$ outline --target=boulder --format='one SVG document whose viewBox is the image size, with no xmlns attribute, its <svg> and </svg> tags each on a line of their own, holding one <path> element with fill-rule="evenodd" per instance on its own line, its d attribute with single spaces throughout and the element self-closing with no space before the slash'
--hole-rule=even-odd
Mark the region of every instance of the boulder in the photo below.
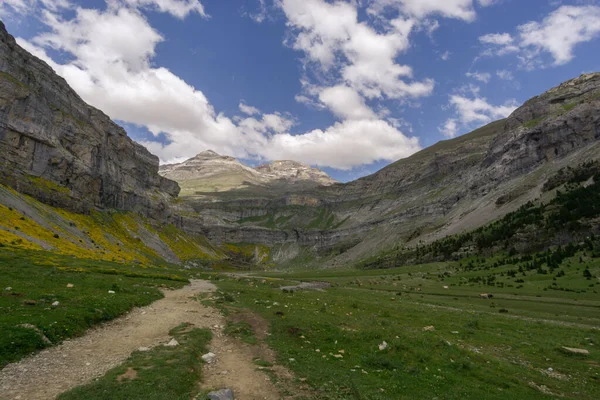
<svg viewBox="0 0 600 400">
<path fill-rule="evenodd" d="M 216 391 L 210 392 L 208 395 L 208 399 L 213 400 L 234 400 L 234 395 L 232 390 L 228 388 L 224 389 L 223 389 Z"/>
</svg>

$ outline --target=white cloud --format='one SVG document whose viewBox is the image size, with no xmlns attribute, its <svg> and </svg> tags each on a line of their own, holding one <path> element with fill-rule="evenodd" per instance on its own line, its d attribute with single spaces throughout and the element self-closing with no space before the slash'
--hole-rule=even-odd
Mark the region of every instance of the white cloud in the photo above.
<svg viewBox="0 0 600 400">
<path fill-rule="evenodd" d="M 495 33 L 491 34 L 487 34 L 479 37 L 479 41 L 485 44 L 490 44 L 502 46 L 508 45 L 513 43 L 514 41 L 513 37 L 507 33 Z"/>
<path fill-rule="evenodd" d="M 413 71 L 409 66 L 397 64 L 395 59 L 409 47 L 409 36 L 415 25 L 415 20 L 400 18 L 389 21 L 384 32 L 380 33 L 364 22 L 359 22 L 357 8 L 352 4 L 341 2 L 329 3 L 323 0 L 281 0 L 280 5 L 288 20 L 288 25 L 295 35 L 292 41 L 293 48 L 304 53 L 308 62 L 316 65 L 319 70 L 328 72 L 328 76 L 335 75 L 330 70 L 338 70 L 341 80 L 367 98 L 380 98 L 384 96 L 391 98 L 416 97 L 429 95 L 433 89 L 434 83 L 430 78 L 419 82 L 407 82 L 403 79 L 412 77 Z"/>
<path fill-rule="evenodd" d="M 351 118 L 325 129 L 296 134 L 290 133 L 297 122 L 289 115 L 275 112 L 262 114 L 259 110 L 242 102 L 239 105 L 241 116 L 228 117 L 215 111 L 205 95 L 165 68 L 154 66 L 156 46 L 165 39 L 150 24 L 137 6 L 146 7 L 151 2 L 134 2 L 135 8 L 114 2 L 104 10 L 74 8 L 72 17 L 64 18 L 47 9 L 41 20 L 50 30 L 29 41 L 18 39 L 19 44 L 46 61 L 70 84 L 85 101 L 101 109 L 114 119 L 146 127 L 155 135 L 164 134 L 166 142 L 148 141 L 142 142 L 164 162 L 180 161 L 208 148 L 237 157 L 260 159 L 292 158 L 308 163 L 345 169 L 379 160 L 391 161 L 408 155 L 420 149 L 418 139 L 408 137 L 387 122 L 377 119 L 356 90 L 346 86 L 325 88 L 306 83 L 307 93 L 335 110 L 341 118 Z M 50 49 L 69 55 L 64 63 L 55 62 L 47 54 Z M 177 12 L 164 8 L 155 8 L 177 16 Z"/>
<path fill-rule="evenodd" d="M 203 16 L 207 16 L 200 0 L 105 0 L 109 8 L 118 9 L 124 6 L 139 9 L 155 10 L 160 12 L 169 13 L 178 18 L 184 18 L 191 13 L 197 13 Z M 12 13 L 25 14 L 41 7 L 51 11 L 56 11 L 74 7 L 70 0 L 2 0 L 0 4 L 0 15 Z"/>
<path fill-rule="evenodd" d="M 239 104 L 239 108 L 242 113 L 246 114 L 252 116 L 250 115 L 260 114 L 260 110 L 258 108 L 251 106 L 248 105 L 243 102 L 240 102 Z"/>
<path fill-rule="evenodd" d="M 438 128 L 438 129 L 444 136 L 448 138 L 455 138 L 458 131 L 458 124 L 456 119 L 452 118 L 451 118 L 447 120 L 446 121 L 442 127 Z"/>
<path fill-rule="evenodd" d="M 440 58 L 444 61 L 445 61 L 449 60 L 452 53 L 450 51 L 446 51 L 440 55 Z"/>
<path fill-rule="evenodd" d="M 353 89 L 344 85 L 335 86 L 323 89 L 319 94 L 319 100 L 324 104 L 337 116 L 343 119 L 349 119 L 353 120 L 360 119 L 372 119 L 377 118 L 375 114 L 365 103 L 363 98 Z"/>
<path fill-rule="evenodd" d="M 591 41 L 600 35 L 600 6 L 588 5 L 586 6 L 562 6 L 551 13 L 540 22 L 534 21 L 518 26 L 514 36 L 508 33 L 484 35 L 478 39 L 486 46 L 483 54 L 489 56 L 495 55 L 500 56 L 512 53 L 518 53 L 522 68 L 531 69 L 548 66 L 541 54 L 548 53 L 553 59 L 553 65 L 562 65 L 572 61 L 574 49 L 578 44 Z"/>
<path fill-rule="evenodd" d="M 505 118 L 517 108 L 517 103 L 513 100 L 507 102 L 503 105 L 499 106 L 494 106 L 488 103 L 486 99 L 478 97 L 469 98 L 459 95 L 451 95 L 449 104 L 456 109 L 459 119 L 464 124 L 476 122 L 486 123 L 499 118 Z"/>
<path fill-rule="evenodd" d="M 466 76 L 472 78 L 476 80 L 484 83 L 488 83 L 489 82 L 491 78 L 491 74 L 486 72 L 487 73 L 481 73 L 476 71 L 472 73 L 467 71 Z"/>
<path fill-rule="evenodd" d="M 266 0 L 257 0 L 258 2 L 258 8 L 255 12 L 245 13 L 243 15 L 250 17 L 254 22 L 258 23 L 262 23 L 267 18 L 268 14 L 267 6 L 266 4 Z"/>
<path fill-rule="evenodd" d="M 516 100 L 509 100 L 502 105 L 496 106 L 491 104 L 484 98 L 478 96 L 478 91 L 471 90 L 473 97 L 467 97 L 461 94 L 450 95 L 448 107 L 455 109 L 455 116 L 446 120 L 443 126 L 437 128 L 445 137 L 455 137 L 460 129 L 471 129 L 497 119 L 504 118 L 510 115 L 518 106 Z"/>
<path fill-rule="evenodd" d="M 541 51 L 547 51 L 553 56 L 555 65 L 565 64 L 573 58 L 573 51 L 576 45 L 580 43 L 590 41 L 600 35 L 600 6 L 562 6 L 548 16 L 541 22 L 532 22 L 522 25 L 518 28 L 522 47 L 533 48 L 534 54 Z"/>
<path fill-rule="evenodd" d="M 122 4 L 138 8 L 145 8 L 165 13 L 169 13 L 176 17 L 181 19 L 186 17 L 191 13 L 197 13 L 202 16 L 207 16 L 202 3 L 198 0 L 107 0 L 108 3 L 118 7 Z"/>
<path fill-rule="evenodd" d="M 0 16 L 8 16 L 15 13 L 18 14 L 25 14 L 29 10 L 35 7 L 35 0 L 3 0 L 0 3 Z"/>
<path fill-rule="evenodd" d="M 514 80 L 514 76 L 512 72 L 507 70 L 498 70 L 497 72 L 496 70 L 496 74 L 500 79 L 504 80 L 508 80 L 510 81 Z"/>
<path fill-rule="evenodd" d="M 380 160 L 395 160 L 409 156 L 420 149 L 418 138 L 409 138 L 403 135 L 395 128 L 385 121 L 379 120 L 350 120 L 337 123 L 325 130 L 318 129 L 302 135 L 295 135 L 286 134 L 273 136 L 266 153 L 267 158 L 274 159 L 280 158 L 300 160 L 312 164 L 337 168 L 346 170 L 358 165 L 371 163 Z"/>
<path fill-rule="evenodd" d="M 439 15 L 444 17 L 461 19 L 467 21 L 471 21 L 475 19 L 476 15 L 473 5 L 473 0 L 374 0 L 370 8 L 371 12 L 375 14 L 380 13 L 386 8 L 395 8 L 408 15 L 421 19 L 425 18 L 430 15 Z"/>
</svg>

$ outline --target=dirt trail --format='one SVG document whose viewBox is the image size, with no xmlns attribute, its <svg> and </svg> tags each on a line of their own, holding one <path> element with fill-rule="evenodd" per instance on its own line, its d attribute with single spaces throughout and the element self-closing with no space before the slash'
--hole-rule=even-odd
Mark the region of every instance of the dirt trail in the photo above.
<svg viewBox="0 0 600 400">
<path fill-rule="evenodd" d="M 183 289 L 165 292 L 165 298 L 157 301 L 146 307 L 136 309 L 117 319 L 90 330 L 85 336 L 64 342 L 57 346 L 44 350 L 17 363 L 10 364 L 0 371 L 0 399 L 42 400 L 53 399 L 59 394 L 73 387 L 87 383 L 125 361 L 132 352 L 140 347 L 152 347 L 169 341 L 168 331 L 184 322 L 189 322 L 200 328 L 211 328 L 214 338 L 209 349 L 217 355 L 217 360 L 205 368 L 205 379 L 202 386 L 216 389 L 227 387 L 232 388 L 238 400 L 279 399 L 279 394 L 266 375 L 256 369 L 252 361 L 252 354 L 246 347 L 225 337 L 221 332 L 226 320 L 217 310 L 204 306 L 194 298 L 198 293 L 215 291 L 215 286 L 206 281 L 195 280 Z M 214 371 L 228 371 L 215 375 Z"/>
</svg>

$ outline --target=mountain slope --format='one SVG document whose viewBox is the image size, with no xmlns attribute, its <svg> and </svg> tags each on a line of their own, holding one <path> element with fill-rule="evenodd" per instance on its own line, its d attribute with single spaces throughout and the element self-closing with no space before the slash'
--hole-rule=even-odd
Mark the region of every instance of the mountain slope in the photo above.
<svg viewBox="0 0 600 400">
<path fill-rule="evenodd" d="M 13 217 L 0 222 L 2 243 L 58 248 L 52 239 L 71 224 L 67 220 L 54 227 L 60 208 L 83 213 L 99 212 L 110 221 L 115 210 L 132 212 L 141 223 L 161 232 L 171 229 L 176 242 L 149 234 L 147 244 L 162 259 L 174 260 L 199 258 L 232 259 L 248 267 L 253 261 L 282 263 L 294 259 L 321 265 L 351 264 L 390 249 L 435 241 L 440 238 L 474 229 L 518 209 L 525 203 L 551 200 L 555 192 L 543 189 L 561 178 L 562 168 L 600 159 L 600 73 L 586 74 L 562 84 L 527 102 L 506 119 L 490 124 L 461 137 L 439 143 L 368 176 L 346 184 L 333 183 L 321 172 L 296 162 L 281 161 L 251 169 L 232 158 L 207 151 L 181 164 L 161 166 L 161 174 L 182 181 L 185 196 L 176 200 L 179 188 L 175 182 L 158 174 L 158 159 L 132 140 L 104 114 L 84 103 L 50 67 L 20 48 L 0 24 L 0 183 L 53 207 L 53 211 L 33 211 L 26 200 L 16 201 L 7 187 L 0 202 L 9 208 L 18 205 L 19 218 L 32 218 L 41 227 L 27 225 L 28 231 L 16 230 Z M 111 239 L 99 248 L 81 236 L 84 232 L 72 231 L 69 240 L 74 246 L 112 254 L 116 240 Z M 202 249 L 188 251 L 173 250 L 187 241 L 196 241 Z M 109 230 L 122 228 L 86 220 L 86 226 Z M 125 230 L 134 241 L 138 233 Z"/>
<path fill-rule="evenodd" d="M 86 104 L 47 64 L 33 56 L 17 45 L 15 39 L 6 32 L 4 25 L 0 21 L 0 155 L 0 182 L 48 203 L 73 210 L 84 212 L 97 208 L 113 208 L 134 211 L 159 219 L 169 218 L 168 203 L 180 193 L 177 184 L 158 175 L 158 158 L 130 139 L 124 130 L 100 111 Z"/>
<path fill-rule="evenodd" d="M 275 196 L 241 190 L 233 191 L 210 202 L 189 203 L 203 221 L 205 229 L 214 240 L 226 240 L 233 235 L 241 240 L 261 240 L 269 244 L 287 245 L 295 243 L 316 248 L 325 258 L 318 261 L 333 265 L 346 264 L 396 246 L 412 245 L 420 241 L 429 242 L 445 236 L 476 228 L 515 210 L 526 202 L 550 196 L 541 189 L 563 167 L 600 159 L 600 73 L 587 74 L 564 83 L 527 102 L 506 119 L 494 122 L 471 133 L 452 140 L 443 141 L 409 157 L 392 164 L 374 174 L 353 182 L 306 190 L 294 196 L 289 195 Z"/>
<path fill-rule="evenodd" d="M 182 189 L 181 196 L 207 195 L 219 192 L 250 188 L 254 186 L 269 190 L 289 191 L 296 191 L 321 185 L 330 185 L 337 182 L 322 171 L 296 161 L 276 161 L 253 168 L 246 166 L 233 157 L 220 155 L 211 150 L 207 150 L 179 164 L 169 164 L 160 166 L 159 173 L 164 177 L 178 182 Z"/>
</svg>

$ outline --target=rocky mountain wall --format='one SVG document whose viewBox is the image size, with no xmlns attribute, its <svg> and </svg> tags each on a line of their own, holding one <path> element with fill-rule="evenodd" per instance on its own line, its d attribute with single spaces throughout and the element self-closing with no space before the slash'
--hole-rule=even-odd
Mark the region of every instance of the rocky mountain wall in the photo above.
<svg viewBox="0 0 600 400">
<path fill-rule="evenodd" d="M 23 193 L 31 195 L 49 204 L 84 213 L 94 208 L 110 208 L 134 211 L 162 220 L 171 214 L 168 204 L 171 198 L 176 198 L 180 190 L 177 183 L 162 177 L 158 174 L 159 160 L 142 146 L 131 140 L 123 129 L 102 112 L 86 104 L 49 66 L 20 47 L 0 21 L 0 182 L 8 185 Z"/>
</svg>

